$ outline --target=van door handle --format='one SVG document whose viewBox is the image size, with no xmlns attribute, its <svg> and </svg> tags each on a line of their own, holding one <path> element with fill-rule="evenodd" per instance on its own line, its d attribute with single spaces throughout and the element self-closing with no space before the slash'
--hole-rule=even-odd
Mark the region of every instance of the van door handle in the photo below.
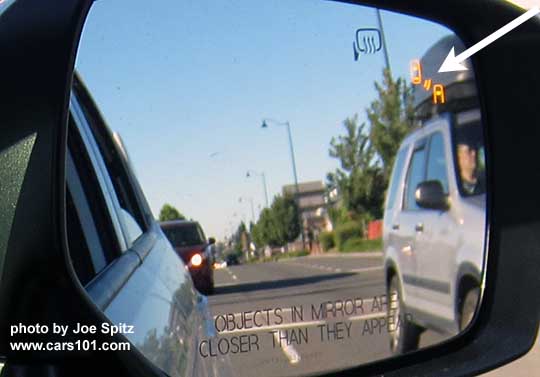
<svg viewBox="0 0 540 377">
<path fill-rule="evenodd" d="M 418 232 L 423 232 L 424 228 L 424 224 L 422 223 L 417 223 L 415 227 L 415 230 Z"/>
<path fill-rule="evenodd" d="M 393 224 L 392 227 L 393 230 L 398 230 L 400 227 L 400 225 L 398 224 Z"/>
</svg>

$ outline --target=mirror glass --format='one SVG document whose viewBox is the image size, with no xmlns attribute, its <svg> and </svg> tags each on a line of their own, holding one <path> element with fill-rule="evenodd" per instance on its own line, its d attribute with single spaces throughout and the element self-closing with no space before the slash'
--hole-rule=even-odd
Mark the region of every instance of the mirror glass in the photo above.
<svg viewBox="0 0 540 377">
<path fill-rule="evenodd" d="M 465 60 L 468 70 L 441 73 L 437 72 L 453 46 L 457 54 L 466 48 L 451 30 L 430 21 L 373 8 L 330 1 L 161 1 L 159 7 L 138 1 L 95 1 L 86 22 L 75 66 L 110 128 L 115 131 L 153 212 L 178 255 L 198 244 L 207 244 L 206 254 L 181 258 L 189 270 L 212 258 L 214 289 L 192 276 L 196 287 L 208 297 L 214 337 L 200 340 L 189 356 L 201 362 L 228 360 L 236 376 L 298 376 L 351 367 L 436 344 L 459 334 L 471 323 L 481 295 L 486 229 L 485 150 L 481 115 L 472 66 Z M 432 196 L 436 209 L 418 205 L 420 191 Z M 144 351 L 145 333 L 129 338 Z M 133 222 L 133 241 L 146 231 Z M 171 225 L 178 218 L 185 219 L 181 228 Z"/>
</svg>

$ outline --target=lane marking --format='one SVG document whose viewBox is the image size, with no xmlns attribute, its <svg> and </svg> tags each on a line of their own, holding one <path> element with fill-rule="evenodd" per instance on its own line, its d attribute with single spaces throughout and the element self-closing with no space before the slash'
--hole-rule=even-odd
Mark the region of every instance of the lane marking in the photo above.
<svg viewBox="0 0 540 377">
<path fill-rule="evenodd" d="M 307 267 L 319 270 L 338 272 L 337 273 L 343 272 L 348 273 L 358 273 L 375 271 L 379 270 L 383 270 L 385 268 L 382 266 L 367 267 L 361 268 L 347 270 L 349 269 L 344 270 L 340 268 L 334 268 L 329 266 L 325 266 L 317 264 L 307 264 L 296 262 L 291 262 L 292 265 Z"/>
<path fill-rule="evenodd" d="M 301 359 L 300 355 L 298 353 L 294 347 L 290 344 L 281 345 L 280 339 L 282 332 L 280 331 L 273 333 L 274 339 L 279 345 L 280 343 L 280 347 L 285 355 L 289 361 L 290 364 L 294 364 L 298 363 Z"/>
<path fill-rule="evenodd" d="M 290 263 L 296 260 L 301 259 L 320 259 L 318 260 L 329 258 L 339 259 L 346 258 L 383 258 L 383 252 L 365 252 L 357 253 L 351 252 L 353 253 L 333 253 L 304 256 L 302 257 L 296 257 L 284 259 L 279 259 L 278 262 L 285 263 Z"/>
<path fill-rule="evenodd" d="M 337 273 L 353 273 L 357 274 L 365 272 L 370 272 L 382 270 L 385 268 L 382 266 L 376 266 L 374 267 L 370 267 L 348 270 L 343 270 L 340 268 L 334 268 L 333 271 Z M 276 280 L 269 280 L 265 281 L 246 281 L 240 284 L 260 284 L 269 282 L 273 282 Z M 231 283 L 216 284 L 216 287 L 225 287 L 239 285 L 239 283 L 235 282 L 229 282 Z M 313 266 L 314 265 L 302 264 L 298 264 L 305 267 L 310 267 L 319 270 L 321 269 Z M 231 276 L 234 280 L 238 280 L 236 276 L 230 272 L 229 272 Z"/>
<path fill-rule="evenodd" d="M 237 280 L 238 282 L 238 278 L 228 267 L 224 267 L 223 270 L 225 270 L 233 280 L 235 280 L 235 282 L 224 283 L 220 284 L 216 284 L 215 287 L 225 287 L 229 286 L 238 285 Z"/>
<path fill-rule="evenodd" d="M 231 283 L 216 284 L 215 287 L 218 288 L 222 287 L 235 286 L 240 285 L 236 282 L 229 282 Z M 253 282 L 249 283 L 244 283 L 246 284 L 257 283 L 261 283 L 259 282 Z"/>
<path fill-rule="evenodd" d="M 383 270 L 385 268 L 382 266 L 377 266 L 373 267 L 369 267 L 356 269 L 349 270 L 348 272 L 359 273 L 366 272 Z"/>
</svg>

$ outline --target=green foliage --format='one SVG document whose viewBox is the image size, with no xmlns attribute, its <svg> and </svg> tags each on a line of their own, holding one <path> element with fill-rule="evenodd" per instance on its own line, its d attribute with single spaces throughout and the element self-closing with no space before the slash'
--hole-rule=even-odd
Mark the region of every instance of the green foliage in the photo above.
<svg viewBox="0 0 540 377">
<path fill-rule="evenodd" d="M 247 229 L 245 223 L 242 221 L 239 225 L 234 235 L 234 251 L 241 254 L 242 252 L 243 251 L 247 249 L 249 240 Z"/>
<path fill-rule="evenodd" d="M 234 245 L 233 252 L 238 255 L 242 255 L 242 243 L 240 242 L 236 242 Z"/>
<path fill-rule="evenodd" d="M 298 251 L 292 251 L 284 253 L 277 253 L 270 257 L 264 257 L 256 259 L 252 259 L 246 263 L 257 263 L 274 262 L 279 260 L 282 259 L 294 258 L 306 256 L 310 254 L 310 252 L 306 250 L 300 250 Z"/>
<path fill-rule="evenodd" d="M 336 226 L 352 220 L 351 214 L 345 207 L 341 205 L 336 205 L 338 206 L 330 206 L 328 209 L 328 215 L 332 223 Z M 332 173 L 329 173 L 329 177 L 331 180 Z"/>
<path fill-rule="evenodd" d="M 382 217 L 382 210 L 386 186 L 382 170 L 376 162 L 374 149 L 369 142 L 369 137 L 365 130 L 366 124 L 358 125 L 358 118 L 356 114 L 353 118 L 347 118 L 343 124 L 346 130 L 345 135 L 341 135 L 336 138 L 332 138 L 329 152 L 330 156 L 339 159 L 341 167 L 333 173 L 328 173 L 327 180 L 329 185 L 337 187 L 340 194 L 343 205 L 347 211 L 352 212 L 353 217 L 364 216 L 368 214 L 376 218 Z M 338 213 L 339 217 L 343 217 L 342 213 Z"/>
<path fill-rule="evenodd" d="M 354 221 L 350 221 L 350 222 L 340 225 L 335 229 L 335 243 L 338 249 L 338 250 L 342 250 L 345 244 L 349 239 L 356 238 L 363 238 L 363 227 L 361 223 Z"/>
<path fill-rule="evenodd" d="M 363 229 L 369 220 L 383 217 L 384 194 L 388 186 L 391 171 L 396 154 L 404 137 L 415 127 L 412 86 L 403 78 L 393 79 L 390 71 L 384 69 L 382 83 L 375 82 L 375 86 L 378 96 L 366 110 L 369 123 L 369 133 L 364 122 L 358 126 L 358 115 L 344 120 L 345 134 L 331 139 L 329 152 L 330 156 L 338 159 L 340 163 L 340 168 L 326 176 L 329 189 L 337 188 L 340 196 L 340 206 L 329 211 L 332 222 L 339 225 L 352 219 L 359 222 Z"/>
<path fill-rule="evenodd" d="M 306 256 L 310 254 L 310 252 L 306 250 L 300 250 L 296 251 L 292 251 L 284 253 L 275 254 L 272 258 L 274 260 L 284 259 L 300 257 Z"/>
<path fill-rule="evenodd" d="M 265 246 L 263 234 L 264 230 L 263 227 L 259 224 L 252 224 L 251 229 L 251 235 L 252 241 L 258 249 L 259 248 Z"/>
<path fill-rule="evenodd" d="M 393 163 L 401 142 L 406 135 L 415 127 L 413 100 L 413 90 L 412 85 L 407 85 L 407 80 L 403 78 L 393 79 L 389 70 L 385 69 L 383 72 L 383 79 L 382 83 L 375 82 L 375 88 L 378 94 L 378 99 L 372 102 L 370 106 L 366 111 L 370 124 L 370 136 L 371 143 L 382 161 L 385 181 L 389 180 Z"/>
<path fill-rule="evenodd" d="M 297 205 L 292 195 L 279 196 L 278 194 L 275 198 L 271 206 L 271 209 L 273 217 L 273 226 L 274 224 L 276 239 L 274 244 L 270 243 L 271 246 L 284 246 L 288 243 L 294 241 L 300 233 L 300 225 L 298 219 L 299 214 Z"/>
<path fill-rule="evenodd" d="M 354 237 L 347 240 L 343 246 L 341 252 L 363 252 L 382 251 L 382 238 L 370 240 L 359 238 Z"/>
<path fill-rule="evenodd" d="M 320 243 L 322 247 L 325 252 L 335 247 L 335 234 L 332 230 L 331 232 L 321 232 L 319 236 Z"/>
<path fill-rule="evenodd" d="M 186 219 L 184 215 L 179 212 L 175 207 L 167 203 L 162 206 L 162 207 L 159 214 L 159 221 L 181 220 L 185 220 Z"/>
<path fill-rule="evenodd" d="M 288 243 L 293 241 L 300 235 L 300 225 L 298 221 L 298 208 L 292 195 L 279 196 L 278 194 L 274 199 L 270 208 L 265 208 L 261 213 L 257 223 L 253 226 L 252 233 L 252 238 L 255 244 L 259 247 L 266 245 L 273 247 L 280 247 L 284 246 Z"/>
<path fill-rule="evenodd" d="M 255 241 L 258 246 L 268 245 L 272 244 L 277 237 L 275 234 L 273 215 L 270 208 L 264 208 L 261 213 L 258 221 L 255 227 L 257 240 Z"/>
</svg>

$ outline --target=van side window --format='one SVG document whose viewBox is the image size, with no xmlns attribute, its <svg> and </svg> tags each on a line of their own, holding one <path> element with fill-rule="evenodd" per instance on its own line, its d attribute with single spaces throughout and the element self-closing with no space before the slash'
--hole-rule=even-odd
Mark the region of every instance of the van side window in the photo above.
<svg viewBox="0 0 540 377">
<path fill-rule="evenodd" d="M 422 146 L 415 149 L 412 155 L 408 171 L 407 176 L 404 199 L 404 203 L 403 208 L 406 210 L 415 210 L 420 209 L 416 203 L 415 197 L 415 193 L 417 185 L 423 181 L 424 181 L 426 161 L 425 160 L 426 150 L 424 146 Z"/>
<path fill-rule="evenodd" d="M 397 156 L 392 175 L 390 188 L 388 192 L 386 207 L 388 209 L 394 208 L 395 200 L 400 181 L 401 181 L 401 176 L 405 162 L 406 157 L 408 148 L 406 147 L 401 149 Z"/>
<path fill-rule="evenodd" d="M 449 193 L 448 185 L 447 166 L 446 159 L 444 138 L 441 132 L 437 132 L 431 137 L 427 167 L 427 176 L 426 180 L 438 180 L 442 184 L 445 193 Z"/>
</svg>

